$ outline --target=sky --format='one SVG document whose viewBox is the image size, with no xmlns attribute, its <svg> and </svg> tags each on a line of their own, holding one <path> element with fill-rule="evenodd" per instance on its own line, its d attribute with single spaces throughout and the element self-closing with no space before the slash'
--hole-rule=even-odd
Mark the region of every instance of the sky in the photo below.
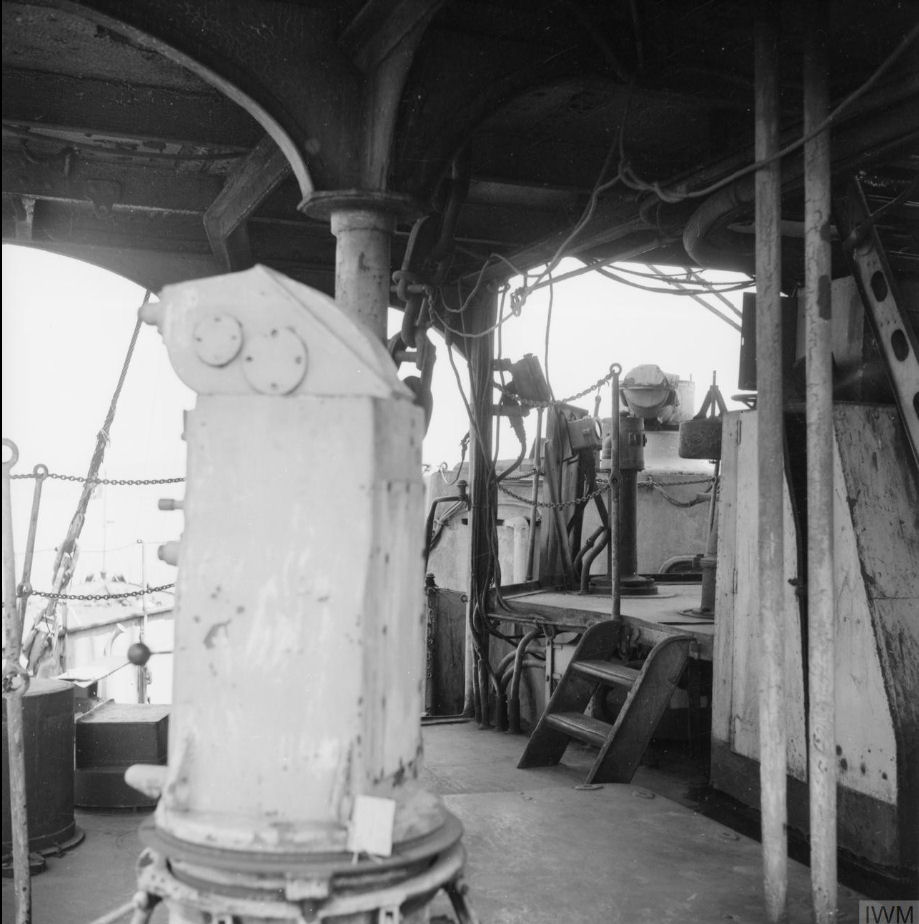
<svg viewBox="0 0 919 924">
<path fill-rule="evenodd" d="M 35 249 L 4 245 L 2 249 L 2 434 L 16 443 L 20 454 L 14 473 L 28 472 L 40 462 L 56 473 L 84 476 L 124 360 L 144 291 L 137 285 L 96 267 Z M 614 361 L 627 370 L 648 362 L 696 383 L 695 404 L 699 408 L 715 370 L 726 400 L 737 390 L 739 333 L 688 298 L 642 292 L 591 273 L 554 285 L 547 375 L 557 398 L 576 393 L 605 375 Z M 181 439 L 183 410 L 193 407 L 194 395 L 174 374 L 157 329 L 142 326 L 114 420 L 102 470 L 103 478 L 150 479 L 184 475 L 185 446 Z M 182 496 L 181 484 L 143 487 L 99 486 L 90 504 L 82 537 L 76 580 L 101 571 L 154 585 L 173 582 L 175 570 L 157 559 L 157 546 L 181 535 L 182 513 L 158 511 L 158 498 Z M 459 462 L 459 443 L 469 425 L 442 339 L 433 334 L 439 351 L 433 380 L 434 414 L 423 448 L 423 461 L 432 467 Z M 81 490 L 78 483 L 47 480 L 42 493 L 32 583 L 39 590 L 50 586 L 55 547 L 65 535 Z M 502 354 L 515 361 L 530 351 L 544 363 L 549 288 L 532 292 L 518 317 L 510 318 L 502 329 Z M 27 533 L 33 481 L 21 480 L 12 483 L 15 548 L 20 559 Z M 515 458 L 519 446 L 507 427 L 501 429 L 501 458 Z M 609 416 L 609 388 L 604 388 L 600 416 Z M 555 275 L 581 266 L 575 261 L 562 261 Z M 391 311 L 390 331 L 397 330 L 402 313 Z M 463 385 L 468 388 L 464 365 L 458 361 Z M 579 402 L 592 410 L 593 394 Z M 528 428 L 531 439 L 536 415 L 531 414 Z M 740 293 L 727 296 L 739 307 Z M 403 366 L 402 377 L 415 371 Z M 736 278 L 720 273 L 718 280 Z"/>
</svg>

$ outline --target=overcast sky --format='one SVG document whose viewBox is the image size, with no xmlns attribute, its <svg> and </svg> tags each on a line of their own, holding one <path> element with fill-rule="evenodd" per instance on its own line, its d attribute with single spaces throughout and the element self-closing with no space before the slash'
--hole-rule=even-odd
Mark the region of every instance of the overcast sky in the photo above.
<svg viewBox="0 0 919 924">
<path fill-rule="evenodd" d="M 132 283 L 87 264 L 30 249 L 5 245 L 2 249 L 3 436 L 15 440 L 21 452 L 17 472 L 29 471 L 39 461 L 57 473 L 85 475 L 124 358 L 144 291 Z M 560 283 L 555 288 L 549 351 L 549 377 L 557 398 L 573 394 L 604 375 L 613 361 L 626 370 L 646 362 L 696 382 L 696 408 L 702 402 L 714 369 L 726 398 L 736 392 L 739 334 L 688 298 L 645 293 L 591 274 Z M 193 405 L 194 396 L 174 375 L 157 330 L 144 325 L 126 380 L 102 470 L 105 477 L 127 479 L 170 477 L 184 474 L 185 448 L 180 436 L 183 410 Z M 174 570 L 156 560 L 156 546 L 182 532 L 181 513 L 158 511 L 158 497 L 181 497 L 182 485 L 98 488 L 83 533 L 77 579 L 104 569 L 139 582 L 142 575 L 152 584 L 174 581 Z M 439 346 L 434 378 L 435 414 L 422 451 L 426 464 L 457 463 L 460 440 L 467 429 L 465 414 L 441 339 L 435 338 Z M 47 480 L 44 488 L 32 583 L 39 590 L 50 584 L 54 547 L 63 539 L 79 495 L 79 484 Z M 503 328 L 503 354 L 514 360 L 531 351 L 543 361 L 549 291 L 543 288 L 529 296 L 520 317 L 509 320 Z M 20 480 L 12 485 L 17 554 L 21 555 L 27 530 L 33 482 Z M 501 436 L 502 457 L 514 458 L 518 446 L 509 432 Z M 605 389 L 600 414 L 609 415 L 609 395 Z M 563 261 L 557 273 L 579 266 L 575 261 Z M 592 394 L 580 403 L 592 409 Z M 728 297 L 739 306 L 739 292 Z"/>
</svg>

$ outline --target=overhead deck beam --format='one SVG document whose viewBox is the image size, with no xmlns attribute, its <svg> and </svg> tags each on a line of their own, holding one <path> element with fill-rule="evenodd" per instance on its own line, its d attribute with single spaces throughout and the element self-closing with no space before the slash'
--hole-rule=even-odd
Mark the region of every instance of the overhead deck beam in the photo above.
<svg viewBox="0 0 919 924">
<path fill-rule="evenodd" d="M 36 131 L 67 127 L 85 129 L 89 128 L 95 133 L 190 144 L 234 147 L 253 147 L 262 133 L 260 126 L 239 106 L 217 92 L 196 93 L 172 88 L 139 85 L 128 82 L 104 80 L 9 67 L 2 68 L 2 108 L 4 121 L 34 126 Z M 151 135 L 151 126 L 155 126 L 155 135 Z"/>
<path fill-rule="evenodd" d="M 2 163 L 2 187 L 4 194 L 30 196 L 36 199 L 76 204 L 92 202 L 99 182 L 117 191 L 113 206 L 144 211 L 202 215 L 220 192 L 221 178 L 216 175 L 139 166 L 133 163 L 123 164 L 100 159 L 77 159 L 74 169 L 66 175 L 56 162 L 37 163 L 21 151 L 4 149 Z"/>
<path fill-rule="evenodd" d="M 239 162 L 230 173 L 222 190 L 204 214 L 204 225 L 213 253 L 231 271 L 247 268 L 253 263 L 246 222 L 258 207 L 291 173 L 290 164 L 272 139 L 266 135 L 249 155 Z"/>
<path fill-rule="evenodd" d="M 222 15 L 216 7 L 201 8 L 198 4 L 177 5 L 169 0 L 148 0 L 143 4 L 124 4 L 116 0 L 74 0 L 68 7 L 96 24 L 116 32 L 138 47 L 154 51 L 187 69 L 239 105 L 268 132 L 286 155 L 304 196 L 310 193 L 314 176 L 323 184 L 347 188 L 355 185 L 359 160 L 354 149 L 354 128 L 359 123 L 360 78 L 332 39 L 334 13 L 313 7 L 284 4 L 233 4 L 231 16 Z"/>
</svg>

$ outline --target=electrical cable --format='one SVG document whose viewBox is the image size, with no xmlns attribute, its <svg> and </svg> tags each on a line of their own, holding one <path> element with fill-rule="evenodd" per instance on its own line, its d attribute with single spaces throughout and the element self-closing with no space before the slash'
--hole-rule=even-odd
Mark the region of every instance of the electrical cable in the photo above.
<svg viewBox="0 0 919 924">
<path fill-rule="evenodd" d="M 469 443 L 470 435 L 468 429 L 466 433 L 462 438 L 459 443 L 461 450 L 461 457 L 458 465 L 456 474 L 451 480 L 445 476 L 448 469 L 445 461 L 438 466 L 438 470 L 445 485 L 451 487 L 457 484 L 462 473 L 462 469 Z"/>
<path fill-rule="evenodd" d="M 703 289 L 696 291 L 681 290 L 674 288 L 645 286 L 620 276 L 604 267 L 597 267 L 596 271 L 605 277 L 624 285 L 647 292 L 689 297 L 707 294 L 715 294 Z M 734 286 L 717 290 L 719 294 L 746 290 L 752 287 L 752 283 L 746 282 L 733 285 Z"/>
<path fill-rule="evenodd" d="M 705 280 L 689 267 L 682 267 L 682 272 L 676 273 L 652 272 L 645 272 L 629 268 L 622 265 L 615 265 L 615 272 L 653 280 L 666 280 L 685 285 L 699 285 L 702 293 L 710 291 L 714 292 L 725 287 L 729 290 L 739 285 L 752 285 L 754 281 L 751 277 L 750 282 L 730 281 L 719 281 Z M 608 263 L 593 263 L 588 265 L 592 268 L 596 268 L 600 265 L 605 267 L 616 264 Z"/>
<path fill-rule="evenodd" d="M 919 25 L 915 25 L 899 44 L 869 77 L 866 81 L 846 97 L 813 129 L 768 157 L 754 162 L 705 187 L 693 190 L 686 190 L 673 187 L 666 188 L 658 182 L 648 182 L 637 176 L 631 168 L 625 155 L 624 144 L 620 144 L 620 161 L 618 177 L 628 188 L 639 191 L 652 192 L 663 201 L 673 203 L 695 198 L 704 198 L 739 179 L 795 152 L 835 123 L 843 111 L 867 92 L 919 36 Z M 630 107 L 627 101 L 626 114 Z"/>
</svg>

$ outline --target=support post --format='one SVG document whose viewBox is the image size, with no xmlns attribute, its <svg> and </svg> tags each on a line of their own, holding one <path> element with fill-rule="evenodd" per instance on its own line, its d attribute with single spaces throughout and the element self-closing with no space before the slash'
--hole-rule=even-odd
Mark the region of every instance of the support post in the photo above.
<svg viewBox="0 0 919 924">
<path fill-rule="evenodd" d="M 393 216 L 385 212 L 360 209 L 336 211 L 331 215 L 331 229 L 337 240 L 336 255 L 335 297 L 338 304 L 355 312 L 379 340 L 386 341 L 387 310 L 389 305 L 391 268 L 391 236 L 394 229 Z"/>
<path fill-rule="evenodd" d="M 205 228 L 213 253 L 229 271 L 249 268 L 253 263 L 246 223 L 248 219 L 261 204 L 291 172 L 290 163 L 270 136 L 265 136 L 253 150 L 232 169 L 222 190 L 204 214 L 203 219 Z"/>
<path fill-rule="evenodd" d="M 417 204 L 409 197 L 394 193 L 357 190 L 323 190 L 314 192 L 299 206 L 302 212 L 312 218 L 330 220 L 331 231 L 336 238 L 335 297 L 336 303 L 361 321 L 378 340 L 386 342 L 387 312 L 390 303 L 391 273 L 391 239 L 397 217 L 409 218 L 417 215 Z"/>
<path fill-rule="evenodd" d="M 833 535 L 833 385 L 832 377 L 830 228 L 831 190 L 829 133 L 825 131 L 812 138 L 804 148 L 805 192 L 805 241 L 806 303 L 805 307 L 808 590 L 809 778 L 812 899 L 816 924 L 829 924 L 836 919 L 837 899 L 835 709 L 835 613 Z M 806 136 L 825 119 L 829 111 L 824 33 L 813 20 L 806 39 L 804 65 L 804 131 Z M 814 4 L 814 19 L 827 12 L 825 4 Z"/>
<path fill-rule="evenodd" d="M 762 635 L 759 700 L 761 803 L 765 902 L 768 922 L 776 924 L 785 916 L 787 885 L 787 845 L 785 828 L 787 808 L 784 674 L 783 593 L 784 588 L 783 519 L 784 482 L 781 307 L 781 197 L 779 161 L 774 159 L 757 170 L 755 178 L 757 383 L 759 428 L 758 451 L 758 522 L 759 594 Z M 755 156 L 758 162 L 774 157 L 779 147 L 779 112 L 777 66 L 778 25 L 772 20 L 759 19 L 755 29 Z"/>
<path fill-rule="evenodd" d="M 532 495 L 525 580 L 530 581 L 534 579 L 534 564 L 538 514 L 539 510 L 538 505 L 539 498 L 543 415 L 543 407 L 538 407 L 537 412 L 537 425 L 534 446 L 534 458 Z"/>
<path fill-rule="evenodd" d="M 610 538 L 609 542 L 610 554 L 609 564 L 610 572 L 611 618 L 618 619 L 621 615 L 621 589 L 620 585 L 621 571 L 619 554 L 620 536 L 620 432 L 619 422 L 620 402 L 620 384 L 621 366 L 615 362 L 609 369 L 612 374 L 611 391 L 611 423 L 610 428 L 611 450 L 608 498 Z"/>
<path fill-rule="evenodd" d="M 468 322 L 464 319 L 464 329 L 471 334 L 481 334 L 466 339 L 466 354 L 469 366 L 472 413 L 470 444 L 470 582 L 468 631 L 472 634 L 474 671 L 477 679 L 476 690 L 475 716 L 480 728 L 489 726 L 488 707 L 489 677 L 489 635 L 487 629 L 487 597 L 495 575 L 493 552 L 496 548 L 497 488 L 492 461 L 493 376 L 494 337 L 492 332 L 480 335 L 494 324 L 498 306 L 496 292 L 489 288 L 481 292 L 470 305 Z"/>
<path fill-rule="evenodd" d="M 32 903 L 29 858 L 29 837 L 26 772 L 24 749 L 24 719 L 23 698 L 28 686 L 29 677 L 21 667 L 22 624 L 17 610 L 17 588 L 13 536 L 10 483 L 11 470 L 18 459 L 18 449 L 11 441 L 3 439 L 2 484 L 2 553 L 4 593 L 3 615 L 6 656 L 3 663 L 2 688 L 7 724 L 10 812 L 16 924 L 30 924 Z"/>
</svg>

